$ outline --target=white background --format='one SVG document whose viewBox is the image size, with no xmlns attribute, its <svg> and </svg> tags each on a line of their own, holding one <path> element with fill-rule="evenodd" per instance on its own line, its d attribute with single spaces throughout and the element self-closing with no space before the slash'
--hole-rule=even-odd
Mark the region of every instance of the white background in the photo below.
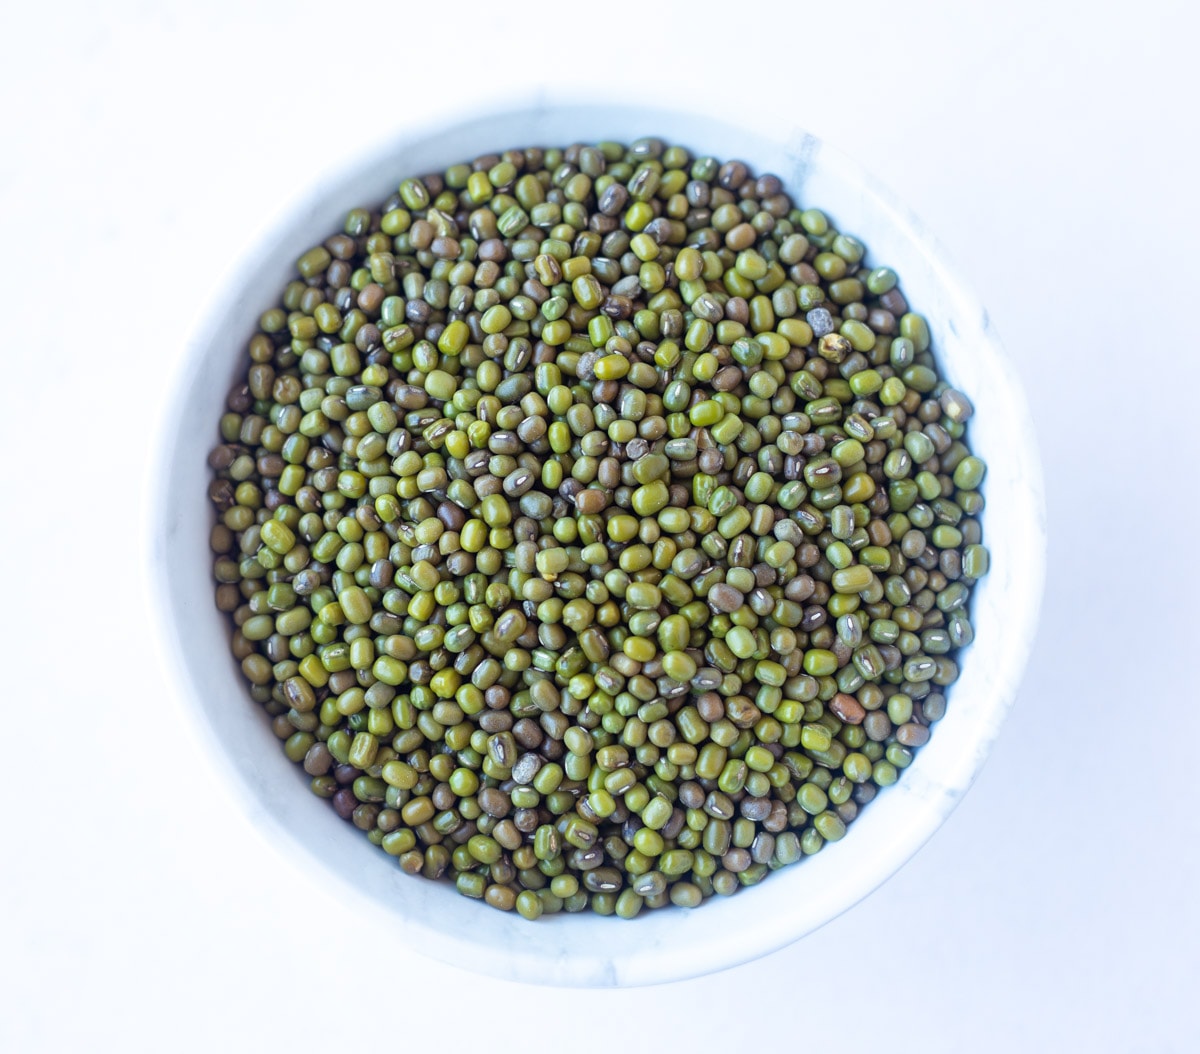
<svg viewBox="0 0 1200 1054">
<path fill-rule="evenodd" d="M 0 8 L 0 725 L 5 733 L 0 838 L 0 1050 L 187 1051 L 448 1044 L 464 1032 L 489 1049 L 794 1049 L 858 1051 L 1186 1051 L 1200 1044 L 1194 1004 L 1200 973 L 1197 632 L 1198 274 L 1196 14 L 1185 2 L 941 4 L 629 4 L 253 4 L 67 3 Z M 990 761 L 966 801 L 918 856 L 872 897 L 816 934 L 767 959 L 696 981 L 626 992 L 555 991 L 492 981 L 412 956 L 260 839 L 191 738 L 168 667 L 160 670 L 143 584 L 142 489 L 158 416 L 180 352 L 231 265 L 321 177 L 416 116 L 534 87 L 655 100 L 733 117 L 741 106 L 767 107 L 781 131 L 802 125 L 866 164 L 928 223 L 988 306 L 1029 395 L 1043 449 L 1050 530 L 1049 573 L 1040 634 L 1021 694 Z"/>
</svg>

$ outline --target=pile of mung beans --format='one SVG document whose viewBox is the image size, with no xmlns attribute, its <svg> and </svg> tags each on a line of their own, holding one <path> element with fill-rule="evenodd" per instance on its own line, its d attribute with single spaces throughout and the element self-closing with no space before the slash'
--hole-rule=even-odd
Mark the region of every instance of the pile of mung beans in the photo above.
<svg viewBox="0 0 1200 1054">
<path fill-rule="evenodd" d="M 302 254 L 278 304 L 262 314 L 210 456 L 216 606 L 231 619 L 232 651 L 288 756 L 311 778 L 311 789 L 408 873 L 452 880 L 461 894 L 528 917 L 585 910 L 620 916 L 732 894 L 842 838 L 860 809 L 899 777 L 946 708 L 945 688 L 957 679 L 956 650 L 970 642 L 969 590 L 989 565 L 980 537 L 982 463 L 963 442 L 972 403 L 938 376 L 926 320 L 910 310 L 892 269 L 865 264 L 865 246 L 816 209 L 796 206 L 778 179 L 650 138 L 503 152 L 404 181 L 379 208 L 352 208 L 341 230 Z"/>
</svg>

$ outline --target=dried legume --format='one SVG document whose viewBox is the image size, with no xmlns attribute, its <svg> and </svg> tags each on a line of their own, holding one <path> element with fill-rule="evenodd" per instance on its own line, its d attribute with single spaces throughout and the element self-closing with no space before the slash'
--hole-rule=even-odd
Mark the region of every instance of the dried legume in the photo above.
<svg viewBox="0 0 1200 1054">
<path fill-rule="evenodd" d="M 937 374 L 930 325 L 906 303 L 897 276 L 817 208 L 798 209 L 775 178 L 654 140 L 503 151 L 402 183 L 386 202 L 349 212 L 343 230 L 303 253 L 279 301 L 262 314 L 244 379 L 230 392 L 211 460 L 216 604 L 232 620 L 232 652 L 290 759 L 302 765 L 315 791 L 409 873 L 451 879 L 462 894 L 526 918 L 585 909 L 630 919 L 643 910 L 730 895 L 842 838 L 862 805 L 899 778 L 944 712 L 959 649 L 971 643 L 970 586 L 989 569 L 979 524 L 986 467 L 964 442 L 974 404 Z"/>
</svg>

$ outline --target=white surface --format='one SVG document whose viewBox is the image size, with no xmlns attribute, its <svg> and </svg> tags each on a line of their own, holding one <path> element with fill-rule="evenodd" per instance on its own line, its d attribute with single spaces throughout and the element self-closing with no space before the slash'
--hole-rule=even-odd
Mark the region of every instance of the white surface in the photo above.
<svg viewBox="0 0 1200 1054">
<path fill-rule="evenodd" d="M 167 648 L 174 656 L 200 731 L 246 800 L 264 835 L 296 852 L 295 864 L 341 882 L 387 938 L 452 964 L 510 979 L 548 984 L 611 986 L 675 981 L 745 962 L 805 935 L 859 901 L 909 858 L 956 807 L 988 754 L 1012 701 L 1031 648 L 1043 577 L 1045 534 L 1038 458 L 1025 403 L 982 307 L 951 273 L 919 222 L 891 204 L 855 165 L 805 132 L 777 141 L 697 115 L 616 107 L 558 106 L 492 113 L 412 131 L 330 181 L 252 252 L 194 341 L 167 412 L 148 543 L 152 579 L 162 584 L 161 607 Z M 284 757 L 259 708 L 232 703 L 245 697 L 244 678 L 226 654 L 228 629 L 212 609 L 207 456 L 228 391 L 247 368 L 232 334 L 251 334 L 269 296 L 288 282 L 297 257 L 340 221 L 353 202 L 382 202 L 405 175 L 432 171 L 516 143 L 566 143 L 651 134 L 669 128 L 674 141 L 726 158 L 753 158 L 760 172 L 775 172 L 801 201 L 821 204 L 843 229 L 864 238 L 870 249 L 868 267 L 885 261 L 900 273 L 908 302 L 928 315 L 944 376 L 974 397 L 971 448 L 989 462 L 983 523 L 994 570 L 973 590 L 971 614 L 977 641 L 964 654 L 947 715 L 896 788 L 880 796 L 853 825 L 853 837 L 774 877 L 749 895 L 715 900 L 702 911 L 649 911 L 630 927 L 590 914 L 547 918 L 536 926 L 463 899 L 445 884 L 415 883 L 303 787 L 307 781 Z"/>
<path fill-rule="evenodd" d="M 413 114 L 513 87 L 620 76 L 617 90 L 726 114 L 749 101 L 775 108 L 781 128 L 797 121 L 876 170 L 937 234 L 988 307 L 1029 394 L 1043 449 L 1051 538 L 1042 632 L 1020 698 L 980 779 L 943 830 L 883 889 L 824 929 L 770 958 L 702 980 L 600 996 L 490 982 L 472 1028 L 510 1026 L 492 1045 L 513 1050 L 524 1029 L 598 1049 L 597 1012 L 651 1041 L 701 1049 L 762 1040 L 765 1018 L 780 1041 L 851 1050 L 1011 1050 L 1186 1051 L 1200 1043 L 1191 1003 L 1200 977 L 1195 743 L 1197 739 L 1195 501 L 1197 361 L 1194 340 L 1196 16 L 1184 3 L 924 5 L 913 15 L 893 3 L 761 13 L 752 6 L 658 14 L 651 4 L 564 8 L 529 30 L 503 5 L 402 8 L 213 3 L 185 14 L 119 1 L 0 13 L 0 273 L 7 302 L 0 445 L 8 761 L 0 870 L 0 1049 L 249 1050 L 345 1043 L 368 1006 L 380 1038 L 434 1040 L 463 1025 L 478 979 L 383 941 L 319 881 L 298 872 L 262 842 L 196 747 L 152 652 L 134 528 L 148 434 L 176 354 L 224 272 L 318 175 Z M 642 40 L 639 75 L 612 73 L 611 41 Z M 368 48 L 372 66 L 350 68 L 357 48 Z"/>
</svg>

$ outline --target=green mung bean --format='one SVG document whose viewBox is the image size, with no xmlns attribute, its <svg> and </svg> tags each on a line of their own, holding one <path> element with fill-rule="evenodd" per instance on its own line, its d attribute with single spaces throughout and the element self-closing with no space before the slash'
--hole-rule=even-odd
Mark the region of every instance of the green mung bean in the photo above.
<svg viewBox="0 0 1200 1054">
<path fill-rule="evenodd" d="M 990 564 L 981 536 L 987 468 L 964 441 L 975 405 L 936 371 L 936 327 L 905 304 L 898 275 L 820 209 L 795 207 L 775 178 L 648 139 L 501 154 L 400 181 L 388 202 L 349 211 L 341 230 L 297 259 L 295 279 L 259 317 L 243 374 L 218 421 L 209 493 L 218 518 L 210 537 L 217 605 L 231 621 L 233 652 L 290 760 L 303 766 L 313 789 L 409 873 L 447 877 L 463 895 L 525 918 L 587 909 L 621 918 L 734 893 L 839 841 L 874 791 L 899 780 L 943 713 L 962 649 L 973 641 L 969 595 Z"/>
</svg>

